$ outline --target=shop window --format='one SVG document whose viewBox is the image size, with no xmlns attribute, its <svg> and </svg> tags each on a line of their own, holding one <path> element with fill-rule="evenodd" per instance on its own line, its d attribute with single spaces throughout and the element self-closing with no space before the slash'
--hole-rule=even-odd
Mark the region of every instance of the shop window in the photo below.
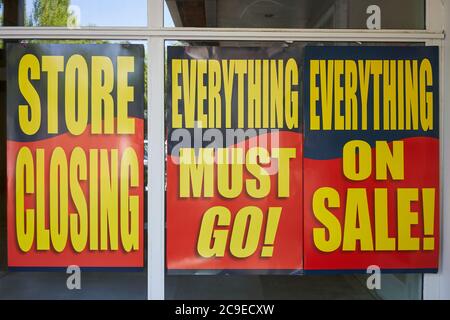
<svg viewBox="0 0 450 320">
<path fill-rule="evenodd" d="M 129 2 L 120 0 L 97 0 L 93 1 L 85 0 L 7 0 L 0 7 L 0 13 L 3 9 L 3 25 L 8 26 L 52 27 L 121 27 L 142 27 L 147 25 L 147 0 L 133 0 L 133 5 L 129 5 Z"/>
<path fill-rule="evenodd" d="M 0 138 L 0 148 L 5 151 L 0 152 L 0 201 L 0 299 L 143 299 L 147 299 L 147 274 L 146 259 L 147 229 L 146 225 L 147 209 L 147 192 L 144 191 L 142 200 L 143 210 L 143 222 L 140 226 L 139 232 L 142 236 L 143 242 L 142 255 L 143 267 L 106 268 L 102 267 L 81 268 L 80 280 L 81 290 L 70 289 L 67 285 L 69 279 L 69 283 L 73 284 L 69 278 L 74 272 L 63 267 L 53 267 L 51 262 L 38 257 L 35 261 L 47 266 L 37 268 L 21 267 L 12 267 L 8 265 L 7 238 L 7 215 L 7 195 L 4 191 L 6 187 L 7 175 L 6 129 L 1 131 Z M 147 41 L 75 40 L 5 40 L 5 48 L 0 48 L 0 106 L 3 110 L 7 110 L 7 99 L 6 95 L 7 79 L 6 45 L 20 43 L 24 46 L 40 44 L 79 44 L 82 54 L 89 52 L 90 48 L 81 49 L 81 45 L 92 44 L 102 45 L 106 44 L 123 45 L 122 48 L 126 48 L 130 44 L 143 45 L 145 54 L 143 73 L 147 70 L 146 63 Z M 146 119 L 147 112 L 144 112 L 144 145 L 136 146 L 136 149 L 141 148 L 145 152 L 142 158 L 143 173 L 144 179 L 143 186 L 147 185 L 147 150 Z M 146 80 L 144 80 L 144 96 L 134 98 L 145 111 L 147 104 L 146 93 L 147 89 Z M 0 116 L 1 128 L 7 128 L 7 117 L 6 112 L 2 112 Z M 66 244 L 65 251 L 72 250 L 73 243 L 70 236 Z M 83 150 L 87 153 L 90 148 L 85 146 Z M 63 90 L 64 86 L 60 84 L 59 89 Z M 84 141 L 78 140 L 81 146 Z M 62 75 L 58 81 L 63 81 Z M 114 50 L 120 50 L 117 46 Z M 45 223 L 49 224 L 48 218 Z"/>
<path fill-rule="evenodd" d="M 195 41 L 166 41 L 166 88 L 165 93 L 166 125 L 168 129 L 166 165 L 167 174 L 166 209 L 166 261 L 165 294 L 166 299 L 352 299 L 421 299 L 423 275 L 419 273 L 397 274 L 381 274 L 381 289 L 368 289 L 366 282 L 368 277 L 364 270 L 352 271 L 321 270 L 314 272 L 303 270 L 280 270 L 268 268 L 259 268 L 255 258 L 256 253 L 247 259 L 224 259 L 230 256 L 231 248 L 230 239 L 224 241 L 224 251 L 209 259 L 200 253 L 200 234 L 205 220 L 200 221 L 197 216 L 214 206 L 228 206 L 233 215 L 249 199 L 246 194 L 243 201 L 239 196 L 233 199 L 221 198 L 215 190 L 213 195 L 192 201 L 190 205 L 184 204 L 185 210 L 177 210 L 173 203 L 183 201 L 178 197 L 177 174 L 177 143 L 183 142 L 183 148 L 188 148 L 189 143 L 199 143 L 191 139 L 195 133 L 201 144 L 202 131 L 204 133 L 203 148 L 220 148 L 229 138 L 218 133 L 224 133 L 226 129 L 211 129 L 208 125 L 194 129 L 186 123 L 178 133 L 173 125 L 173 92 L 167 89 L 173 85 L 173 58 L 178 61 L 189 58 L 199 61 L 206 59 L 225 61 L 232 59 L 284 59 L 286 55 L 302 61 L 305 56 L 305 47 L 310 46 L 423 46 L 423 43 L 350 43 L 296 42 L 292 43 L 268 42 L 219 41 L 215 42 Z M 231 225 L 217 218 L 215 224 L 226 223 L 217 227 L 215 237 L 206 246 L 213 247 L 226 236 L 233 238 Z M 185 83 L 196 80 L 186 72 L 176 78 L 175 83 Z M 299 111 L 304 110 L 304 97 L 300 90 L 298 101 Z M 296 255 L 301 248 L 289 250 L 282 250 L 285 255 L 291 257 Z M 203 74 L 207 87 L 218 82 L 209 76 Z M 303 87 L 305 72 L 299 72 L 299 88 Z M 178 91 L 179 96 L 190 94 L 184 87 Z M 182 64 L 177 70 L 187 70 L 190 64 Z M 206 139 L 208 130 L 218 132 Z M 290 217 L 298 213 L 294 208 L 290 213 Z M 179 103 L 177 108 L 185 108 L 183 103 Z M 199 210 L 187 209 L 191 205 Z M 242 268 L 236 267 L 237 263 L 241 263 Z M 239 88 L 236 83 L 230 87 Z M 205 103 L 205 113 L 209 110 Z M 167 68 L 170 60 L 171 69 Z M 294 233 L 299 230 L 289 229 Z M 230 121 L 238 121 L 232 117 Z M 291 50 L 289 55 L 285 50 Z M 221 119 L 225 119 L 224 112 Z M 192 198 L 198 197 L 192 194 Z"/>
</svg>

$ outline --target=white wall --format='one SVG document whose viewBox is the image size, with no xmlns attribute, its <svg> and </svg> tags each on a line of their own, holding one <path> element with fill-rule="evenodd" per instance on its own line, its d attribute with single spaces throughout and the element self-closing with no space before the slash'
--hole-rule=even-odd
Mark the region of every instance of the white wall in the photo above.
<svg viewBox="0 0 450 320">
<path fill-rule="evenodd" d="M 424 282 L 424 299 L 450 299 L 450 87 L 450 0 L 428 0 L 441 6 L 443 15 L 442 20 L 443 27 L 446 36 L 443 45 L 441 54 L 442 66 L 443 66 L 440 85 L 443 96 L 441 102 L 441 127 L 442 125 L 441 136 L 442 155 L 441 158 L 441 198 L 442 207 L 441 220 L 441 246 L 440 269 L 438 275 L 425 275 Z M 430 16 L 431 19 L 435 18 L 439 19 L 441 17 L 436 17 Z"/>
</svg>

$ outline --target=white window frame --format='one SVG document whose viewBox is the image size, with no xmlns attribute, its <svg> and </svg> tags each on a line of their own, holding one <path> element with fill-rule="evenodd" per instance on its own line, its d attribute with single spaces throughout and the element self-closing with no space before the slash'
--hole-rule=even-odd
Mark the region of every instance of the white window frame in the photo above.
<svg viewBox="0 0 450 320">
<path fill-rule="evenodd" d="M 157 300 L 164 300 L 165 272 L 165 195 L 164 184 L 165 156 L 164 133 L 164 44 L 166 40 L 266 41 L 351 42 L 424 42 L 428 45 L 436 45 L 440 47 L 440 68 L 441 80 L 440 84 L 441 148 L 441 229 L 450 219 L 450 199 L 444 199 L 450 179 L 450 175 L 444 175 L 444 166 L 449 156 L 445 151 L 450 149 L 450 126 L 444 127 L 444 107 L 443 93 L 444 84 L 443 63 L 445 55 L 443 43 L 444 37 L 444 22 L 443 3 L 439 0 L 426 0 L 426 30 L 366 30 L 344 29 L 259 29 L 237 28 L 164 28 L 163 20 L 164 0 L 148 0 L 148 23 L 146 27 L 85 27 L 75 28 L 45 27 L 32 28 L 24 27 L 0 27 L 0 39 L 61 39 L 146 40 L 148 44 L 148 131 L 149 150 L 148 173 L 148 247 L 148 299 Z M 440 297 L 439 283 L 442 275 L 425 274 L 423 285 L 425 299 Z M 441 232 L 441 242 L 449 242 L 448 236 L 444 239 L 445 233 Z"/>
</svg>

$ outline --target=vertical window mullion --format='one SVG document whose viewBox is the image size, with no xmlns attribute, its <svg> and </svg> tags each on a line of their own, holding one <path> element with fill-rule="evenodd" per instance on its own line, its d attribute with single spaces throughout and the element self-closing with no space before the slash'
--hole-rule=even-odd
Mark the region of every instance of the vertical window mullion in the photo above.
<svg viewBox="0 0 450 320">
<path fill-rule="evenodd" d="M 164 215 L 165 197 L 165 178 L 164 115 L 164 37 L 148 36 L 148 66 L 147 70 L 148 86 L 148 101 L 147 110 L 148 118 L 147 123 L 148 141 L 149 145 L 148 152 L 148 196 L 147 215 L 148 227 L 147 231 L 148 243 L 147 247 L 148 265 L 148 299 L 155 300 L 164 300 L 165 273 L 165 244 L 164 240 L 165 234 L 165 219 Z M 163 0 L 148 0 L 148 28 L 163 28 Z"/>
</svg>

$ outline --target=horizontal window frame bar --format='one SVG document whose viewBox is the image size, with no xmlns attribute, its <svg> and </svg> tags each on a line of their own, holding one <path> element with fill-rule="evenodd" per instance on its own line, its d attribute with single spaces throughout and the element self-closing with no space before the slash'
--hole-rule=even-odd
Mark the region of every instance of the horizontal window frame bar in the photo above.
<svg viewBox="0 0 450 320">
<path fill-rule="evenodd" d="M 264 29 L 220 28 L 139 28 L 135 27 L 125 28 L 110 27 L 106 28 L 97 27 L 93 28 L 76 28 L 72 29 L 55 27 L 0 27 L 0 39 L 93 39 L 116 40 L 143 40 L 153 37 L 163 38 L 167 40 L 215 40 L 250 41 L 254 40 L 263 41 L 316 41 L 320 42 L 327 41 L 337 42 L 344 41 L 377 42 L 423 42 L 431 40 L 441 40 L 445 38 L 445 33 L 425 30 L 370 30 L 348 29 Z"/>
</svg>

